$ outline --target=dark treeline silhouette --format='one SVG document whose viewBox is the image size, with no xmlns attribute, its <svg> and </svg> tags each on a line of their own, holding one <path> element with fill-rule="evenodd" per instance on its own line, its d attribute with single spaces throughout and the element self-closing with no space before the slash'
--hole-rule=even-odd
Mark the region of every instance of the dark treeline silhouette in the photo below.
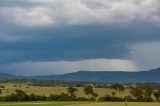
<svg viewBox="0 0 160 106">
<path fill-rule="evenodd" d="M 0 83 L 28 83 L 32 85 L 33 86 L 43 86 L 47 87 L 54 86 L 69 87 L 69 86 L 78 87 L 85 87 L 87 85 L 93 85 L 95 89 L 96 88 L 106 88 L 119 89 L 120 91 L 122 90 L 123 92 L 123 87 L 121 85 L 131 86 L 132 85 L 147 85 L 151 87 L 152 87 L 152 89 L 156 90 L 160 90 L 160 83 L 151 83 L 153 82 L 147 83 L 138 83 L 134 82 L 130 83 L 120 83 L 104 82 L 96 82 L 92 81 L 94 82 L 82 81 L 64 81 L 48 80 L 38 80 L 32 79 L 18 78 L 14 79 L 16 78 L 12 79 L 2 79 L 1 78 Z M 113 86 L 110 86 L 111 85 Z"/>
<path fill-rule="evenodd" d="M 33 94 L 27 95 L 26 92 L 25 92 L 21 90 L 15 90 L 15 93 L 13 93 L 10 95 L 2 97 L 0 97 L 0 101 L 93 101 L 97 100 L 93 97 L 87 98 L 81 97 L 77 97 L 77 96 L 73 94 L 71 95 L 66 93 L 62 93 L 58 95 L 59 94 L 52 95 L 54 94 L 50 94 L 50 96 L 46 97 L 48 96 L 37 95 Z"/>
<path fill-rule="evenodd" d="M 85 87 L 87 85 L 92 85 L 96 88 L 108 88 L 108 85 L 106 85 L 110 83 L 100 82 L 96 82 L 80 81 L 64 81 L 48 80 L 38 80 L 30 79 L 18 78 L 16 79 L 3 79 L 5 80 L 1 79 L 0 82 L 1 83 L 9 83 L 7 82 L 12 83 L 29 83 L 33 86 L 40 86 L 44 87 L 42 86 L 46 87 L 57 86 L 66 87 L 70 86 L 77 87 Z"/>
</svg>

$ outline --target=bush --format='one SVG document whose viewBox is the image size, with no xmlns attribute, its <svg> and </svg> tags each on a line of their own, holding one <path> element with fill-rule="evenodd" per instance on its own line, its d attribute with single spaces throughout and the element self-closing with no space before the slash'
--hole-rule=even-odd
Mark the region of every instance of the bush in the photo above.
<svg viewBox="0 0 160 106">
<path fill-rule="evenodd" d="M 5 86 L 1 85 L 0 84 L 0 88 L 5 88 Z"/>
<path fill-rule="evenodd" d="M 76 97 L 76 101 L 89 101 L 89 99 L 87 98 L 82 97 L 78 97 L 77 99 Z"/>
<path fill-rule="evenodd" d="M 109 95 L 108 95 L 104 97 L 101 97 L 97 100 L 100 101 L 106 101 L 119 102 L 123 102 L 124 100 L 124 98 L 117 97 L 113 97 Z"/>
</svg>

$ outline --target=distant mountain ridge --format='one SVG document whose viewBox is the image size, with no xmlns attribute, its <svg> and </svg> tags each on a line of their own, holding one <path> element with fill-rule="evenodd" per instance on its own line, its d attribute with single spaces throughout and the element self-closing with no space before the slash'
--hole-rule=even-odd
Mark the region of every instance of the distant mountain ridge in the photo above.
<svg viewBox="0 0 160 106">
<path fill-rule="evenodd" d="M 39 76 L 31 77 L 32 79 L 47 80 L 57 80 L 74 81 L 88 81 L 105 82 L 160 82 L 160 68 L 156 68 L 158 69 L 153 69 L 149 71 L 130 72 L 118 71 L 115 72 L 111 71 L 80 71 L 66 74 L 58 75 L 53 75 Z"/>
<path fill-rule="evenodd" d="M 35 76 L 30 77 L 22 76 L 16 76 L 9 74 L 0 72 L 0 79 L 8 79 L 12 78 L 12 79 L 16 78 L 29 79 L 46 80 L 53 80 L 70 81 L 87 81 L 104 82 L 127 82 L 156 82 L 160 83 L 160 68 L 156 68 L 158 69 L 153 69 L 149 71 L 130 72 L 118 71 L 81 71 L 70 73 L 58 75 L 53 75 Z"/>
</svg>

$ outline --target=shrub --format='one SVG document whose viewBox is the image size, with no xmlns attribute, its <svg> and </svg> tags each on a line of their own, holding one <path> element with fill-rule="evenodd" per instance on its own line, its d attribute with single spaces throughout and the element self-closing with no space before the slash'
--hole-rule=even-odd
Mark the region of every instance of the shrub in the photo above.
<svg viewBox="0 0 160 106">
<path fill-rule="evenodd" d="M 106 101 L 119 102 L 123 102 L 124 100 L 124 98 L 117 97 L 113 97 L 113 96 L 108 95 L 104 97 L 101 97 L 97 100 L 100 101 Z"/>
</svg>

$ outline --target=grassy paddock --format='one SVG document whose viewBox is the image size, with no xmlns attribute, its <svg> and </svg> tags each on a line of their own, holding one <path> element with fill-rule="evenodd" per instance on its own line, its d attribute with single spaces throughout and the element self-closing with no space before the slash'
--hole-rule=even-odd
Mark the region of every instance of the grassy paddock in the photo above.
<svg viewBox="0 0 160 106">
<path fill-rule="evenodd" d="M 1 101 L 0 106 L 125 106 L 125 103 L 123 102 L 2 102 Z M 160 106 L 160 103 L 150 103 L 136 102 L 132 103 L 134 102 L 130 102 L 129 104 L 128 102 L 128 106 Z"/>
<path fill-rule="evenodd" d="M 29 87 L 25 84 L 21 84 L 21 86 L 20 88 L 18 84 L 8 83 L 2 83 L 1 85 L 5 86 L 5 87 L 4 91 L 2 88 L 2 94 L 0 94 L 0 96 L 4 96 L 9 95 L 12 93 L 14 93 L 15 90 L 18 89 L 25 91 L 27 94 L 31 94 L 33 93 L 37 95 L 42 95 L 49 96 L 51 94 L 56 94 L 67 93 L 67 87 L 57 87 L 59 86 L 55 87 L 57 86 L 53 87 L 49 87 L 33 86 Z M 102 88 L 94 88 L 94 90 L 93 88 L 94 92 L 98 94 L 100 98 L 101 97 L 104 96 L 108 94 L 108 95 L 112 95 L 112 92 L 116 92 L 116 96 L 121 97 L 128 96 L 129 94 L 130 96 L 129 89 L 125 89 L 125 91 L 121 92 L 116 91 L 114 90 Z M 84 94 L 83 89 L 83 87 L 79 87 L 77 88 L 78 90 L 76 93 L 77 96 L 80 97 L 85 97 L 87 98 L 88 96 Z M 15 84 L 16 86 L 16 87 L 14 86 Z"/>
</svg>

